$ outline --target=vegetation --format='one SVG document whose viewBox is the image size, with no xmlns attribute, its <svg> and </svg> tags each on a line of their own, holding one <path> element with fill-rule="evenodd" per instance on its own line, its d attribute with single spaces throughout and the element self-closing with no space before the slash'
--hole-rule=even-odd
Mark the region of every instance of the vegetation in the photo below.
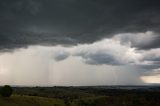
<svg viewBox="0 0 160 106">
<path fill-rule="evenodd" d="M 1 88 L 1 95 L 4 97 L 10 97 L 12 94 L 13 90 L 9 85 L 5 85 L 5 86 Z"/>
<path fill-rule="evenodd" d="M 160 106 L 160 87 L 156 87 L 150 88 L 145 87 L 142 89 L 128 89 L 110 88 L 112 89 L 105 87 L 14 87 L 13 90 L 14 90 L 13 94 L 14 95 L 9 98 L 5 98 L 1 97 L 0 100 L 0 106 Z"/>
<path fill-rule="evenodd" d="M 14 95 L 9 98 L 6 98 L 0 97 L 0 106 L 64 106 L 64 105 L 63 101 L 59 99 L 47 98 L 42 97 L 30 96 Z"/>
</svg>

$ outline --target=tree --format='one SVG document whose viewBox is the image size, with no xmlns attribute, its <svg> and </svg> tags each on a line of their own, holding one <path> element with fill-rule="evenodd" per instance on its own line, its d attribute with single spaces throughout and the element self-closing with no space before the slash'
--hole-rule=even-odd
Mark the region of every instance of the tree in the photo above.
<svg viewBox="0 0 160 106">
<path fill-rule="evenodd" d="M 12 95 L 13 89 L 8 85 L 6 85 L 2 87 L 1 90 L 1 95 L 4 97 L 10 97 Z"/>
</svg>

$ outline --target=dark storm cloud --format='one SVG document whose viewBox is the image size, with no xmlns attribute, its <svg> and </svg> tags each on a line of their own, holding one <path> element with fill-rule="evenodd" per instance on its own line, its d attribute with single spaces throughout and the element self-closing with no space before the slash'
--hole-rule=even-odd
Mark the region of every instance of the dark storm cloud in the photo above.
<svg viewBox="0 0 160 106">
<path fill-rule="evenodd" d="M 13 0 L 1 0 L 0 3 L 0 49 L 8 49 L 20 47 L 25 47 L 29 45 L 34 45 L 38 44 L 45 45 L 57 45 L 55 44 L 71 45 L 79 43 L 90 43 L 98 40 L 103 38 L 110 37 L 115 33 L 134 32 L 148 31 L 149 30 L 159 33 L 160 25 L 160 3 L 156 0 L 111 0 Z M 159 43 L 160 39 L 158 38 L 155 42 L 141 47 L 136 48 L 145 49 L 159 47 L 160 45 Z"/>
</svg>

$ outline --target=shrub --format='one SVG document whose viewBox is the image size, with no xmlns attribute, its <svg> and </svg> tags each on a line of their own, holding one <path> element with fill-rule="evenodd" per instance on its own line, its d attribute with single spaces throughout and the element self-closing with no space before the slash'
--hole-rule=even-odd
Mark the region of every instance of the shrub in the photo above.
<svg viewBox="0 0 160 106">
<path fill-rule="evenodd" d="M 4 97 L 10 97 L 12 94 L 13 90 L 9 85 L 5 85 L 5 86 L 1 88 L 1 95 Z"/>
</svg>

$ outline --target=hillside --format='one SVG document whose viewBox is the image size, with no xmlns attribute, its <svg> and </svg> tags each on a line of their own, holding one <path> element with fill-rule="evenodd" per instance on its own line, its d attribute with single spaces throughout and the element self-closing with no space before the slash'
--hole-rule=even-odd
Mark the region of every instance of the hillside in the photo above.
<svg viewBox="0 0 160 106">
<path fill-rule="evenodd" d="M 0 106 L 64 106 L 64 105 L 63 101 L 59 99 L 47 98 L 43 97 L 29 96 L 24 96 L 14 95 L 9 98 L 6 98 L 0 97 Z"/>
</svg>

